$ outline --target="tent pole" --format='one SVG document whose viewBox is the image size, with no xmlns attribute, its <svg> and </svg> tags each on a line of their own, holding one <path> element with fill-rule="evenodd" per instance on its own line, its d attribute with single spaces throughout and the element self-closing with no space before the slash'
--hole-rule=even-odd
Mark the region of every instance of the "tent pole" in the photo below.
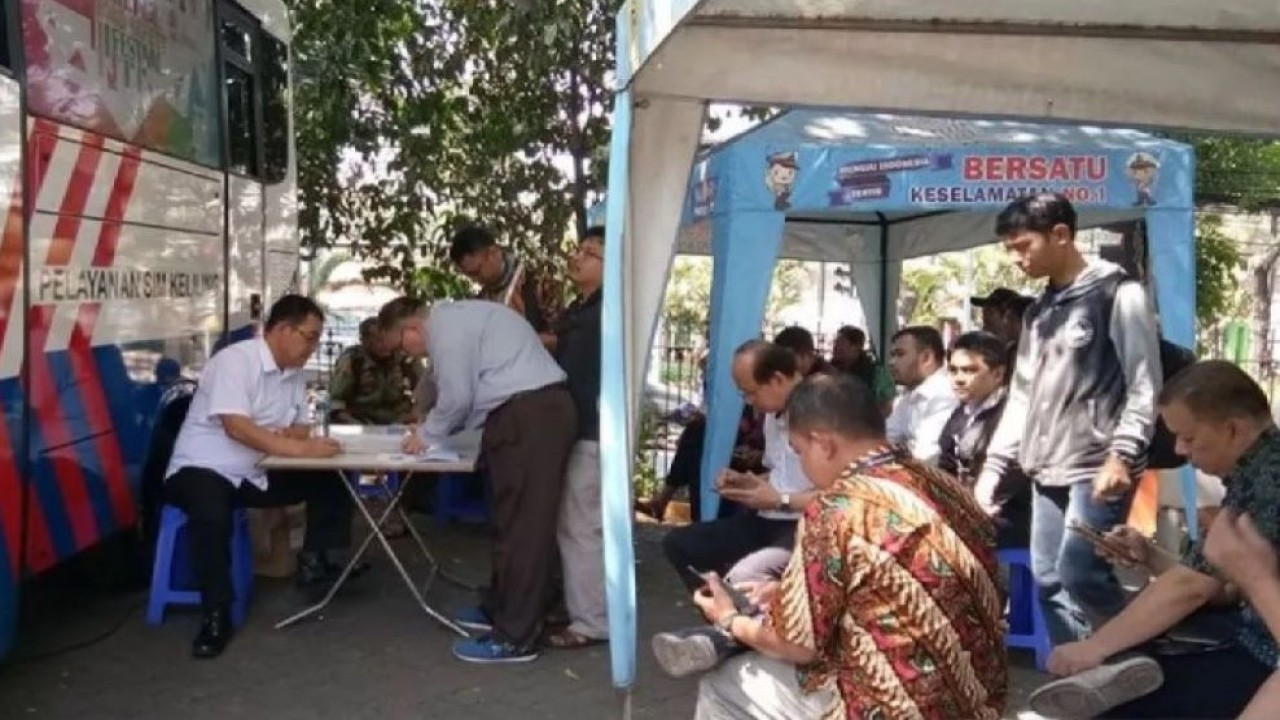
<svg viewBox="0 0 1280 720">
<path fill-rule="evenodd" d="M 890 314 L 890 300 L 887 296 L 888 282 L 888 239 L 889 223 L 883 214 L 877 213 L 880 217 L 879 229 L 880 263 L 880 306 L 879 310 L 880 320 L 878 344 L 876 350 L 879 357 L 883 358 L 887 357 L 888 351 L 889 326 L 888 321 Z M 892 301 L 896 309 L 896 296 Z"/>
</svg>

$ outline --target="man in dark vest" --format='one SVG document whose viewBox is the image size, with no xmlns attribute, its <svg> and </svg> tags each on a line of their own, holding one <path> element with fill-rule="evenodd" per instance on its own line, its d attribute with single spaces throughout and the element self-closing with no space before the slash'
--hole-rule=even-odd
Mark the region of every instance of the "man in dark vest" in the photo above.
<svg viewBox="0 0 1280 720">
<path fill-rule="evenodd" d="M 990 442 L 1006 406 L 1007 397 L 1008 357 L 1004 340 L 988 332 L 969 332 L 958 337 L 949 352 L 948 365 L 954 391 L 959 404 L 945 425 L 939 443 L 940 451 L 938 467 L 956 477 L 967 487 L 972 488 L 981 472 Z M 996 515 L 997 545 L 1001 548 L 1026 548 L 1029 542 L 1031 501 L 1030 481 L 1019 467 L 1014 466 L 1005 472 L 999 494 L 1007 498 Z"/>
</svg>

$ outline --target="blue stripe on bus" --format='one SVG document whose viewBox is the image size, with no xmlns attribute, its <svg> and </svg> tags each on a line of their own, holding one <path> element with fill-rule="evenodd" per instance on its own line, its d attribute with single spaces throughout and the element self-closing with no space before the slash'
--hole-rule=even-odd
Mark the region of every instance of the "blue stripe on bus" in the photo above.
<svg viewBox="0 0 1280 720">
<path fill-rule="evenodd" d="M 96 443 L 92 438 L 97 431 L 91 425 L 81 395 L 84 379 L 76 376 L 71 365 L 69 353 L 65 351 L 47 352 L 46 358 L 51 376 L 60 389 L 59 399 L 68 439 L 72 444 L 61 452 L 74 453 L 95 520 L 97 531 L 93 540 L 102 539 L 117 526 L 112 513 L 111 503 L 103 466 L 104 460 L 97 451 Z M 59 560 L 65 557 L 59 549 Z M 113 397 L 112 402 L 120 402 Z"/>
</svg>

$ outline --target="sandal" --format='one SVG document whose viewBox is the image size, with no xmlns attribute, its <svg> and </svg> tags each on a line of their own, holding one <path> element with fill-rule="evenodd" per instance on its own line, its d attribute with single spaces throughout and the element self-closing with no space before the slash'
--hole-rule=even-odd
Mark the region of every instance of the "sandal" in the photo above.
<svg viewBox="0 0 1280 720">
<path fill-rule="evenodd" d="M 548 634 L 544 640 L 548 646 L 558 649 L 578 649 L 603 644 L 607 640 L 588 637 L 566 628 Z"/>
</svg>

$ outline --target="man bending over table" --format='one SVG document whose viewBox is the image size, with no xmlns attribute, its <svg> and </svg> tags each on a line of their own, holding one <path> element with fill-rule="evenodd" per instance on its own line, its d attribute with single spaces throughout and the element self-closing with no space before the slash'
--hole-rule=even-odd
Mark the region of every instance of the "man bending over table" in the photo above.
<svg viewBox="0 0 1280 720">
<path fill-rule="evenodd" d="M 196 658 L 214 658 L 223 652 L 232 634 L 229 608 L 234 597 L 229 561 L 233 510 L 238 507 L 275 507 L 306 503 L 306 534 L 296 576 L 299 587 L 310 592 L 326 591 L 342 570 L 325 553 L 349 545 L 352 514 L 351 498 L 332 471 L 266 472 L 257 466 L 266 455 L 324 458 L 338 454 L 342 448 L 331 438 L 312 438 L 305 414 L 305 378 L 302 369 L 321 337 L 324 313 L 310 298 L 286 294 L 271 307 L 262 336 L 224 347 L 207 362 L 166 471 L 165 499 L 189 515 L 187 530 L 193 572 L 202 596 L 203 619 L 191 651 Z"/>
<path fill-rule="evenodd" d="M 465 300 L 428 307 L 421 299 L 401 298 L 384 305 L 379 315 L 385 327 L 399 334 L 402 349 L 414 357 L 431 357 L 438 390 L 437 402 L 415 434 L 406 439 L 405 452 L 420 452 L 461 430 L 484 426 L 480 455 L 487 468 L 493 496 L 494 537 L 491 586 L 481 605 L 454 618 L 459 625 L 486 633 L 481 639 L 456 641 L 453 654 L 462 661 L 477 663 L 527 662 L 536 659 L 538 640 L 555 585 L 553 578 L 557 555 L 557 526 L 568 458 L 578 433 L 577 414 L 564 374 L 526 319 L 504 305 L 483 300 Z"/>
</svg>

